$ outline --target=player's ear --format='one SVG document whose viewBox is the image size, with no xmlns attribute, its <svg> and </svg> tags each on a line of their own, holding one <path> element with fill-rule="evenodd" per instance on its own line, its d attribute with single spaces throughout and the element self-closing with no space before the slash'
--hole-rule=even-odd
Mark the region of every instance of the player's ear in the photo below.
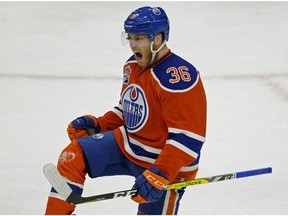
<svg viewBox="0 0 288 216">
<path fill-rule="evenodd" d="M 163 42 L 163 35 L 164 34 L 160 33 L 156 35 L 154 42 L 156 45 L 157 46 L 161 46 Z"/>
</svg>

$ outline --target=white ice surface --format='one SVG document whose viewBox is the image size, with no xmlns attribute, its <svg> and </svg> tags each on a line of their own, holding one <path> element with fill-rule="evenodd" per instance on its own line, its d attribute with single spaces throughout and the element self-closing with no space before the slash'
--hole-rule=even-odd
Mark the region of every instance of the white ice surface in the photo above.
<svg viewBox="0 0 288 216">
<path fill-rule="evenodd" d="M 120 38 L 124 20 L 132 10 L 144 5 L 161 6 L 166 10 L 171 22 L 171 31 L 169 45 L 172 51 L 193 63 L 201 72 L 208 99 L 208 117 L 207 140 L 203 148 L 201 162 L 198 177 L 208 176 L 269 166 L 273 166 L 273 174 L 232 181 L 187 188 L 178 214 L 288 214 L 288 134 L 288 2 L 152 2 L 0 2 L 0 191 L 0 214 L 43 214 L 50 188 L 49 184 L 42 173 L 42 166 L 49 162 L 56 163 L 59 153 L 69 142 L 66 132 L 67 123 L 80 115 L 90 113 L 99 117 L 118 103 L 121 84 L 122 65 L 131 54 L 130 48 L 121 47 Z M 79 205 L 76 214 L 136 214 L 137 205 L 128 198 Z M 88 180 L 83 195 L 93 195 L 130 188 L 134 180 L 130 177 L 120 176 Z"/>
</svg>

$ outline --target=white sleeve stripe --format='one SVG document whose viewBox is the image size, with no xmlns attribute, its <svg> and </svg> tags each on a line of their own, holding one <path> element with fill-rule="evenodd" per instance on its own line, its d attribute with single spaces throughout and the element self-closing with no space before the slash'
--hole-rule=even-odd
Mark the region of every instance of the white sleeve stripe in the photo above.
<svg viewBox="0 0 288 216">
<path fill-rule="evenodd" d="M 170 144 L 184 152 L 189 155 L 190 155 L 196 159 L 197 157 L 198 159 L 198 154 L 192 150 L 188 148 L 182 144 L 174 140 L 170 140 L 172 139 L 168 140 L 167 139 L 166 144 Z"/>
<path fill-rule="evenodd" d="M 199 165 L 197 164 L 193 166 L 190 166 L 184 167 L 180 169 L 180 172 L 188 172 L 193 171 L 197 169 L 198 169 Z"/>
<path fill-rule="evenodd" d="M 187 136 L 202 142 L 205 142 L 205 137 L 199 135 L 195 133 L 189 131 L 176 128 L 172 128 L 170 127 L 169 126 L 168 131 L 172 133 L 183 134 Z"/>
</svg>

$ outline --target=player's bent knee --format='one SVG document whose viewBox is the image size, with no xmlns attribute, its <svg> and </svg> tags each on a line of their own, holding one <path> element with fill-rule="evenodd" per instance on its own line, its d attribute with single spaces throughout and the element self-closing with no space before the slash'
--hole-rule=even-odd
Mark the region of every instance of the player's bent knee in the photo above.
<svg viewBox="0 0 288 216">
<path fill-rule="evenodd" d="M 57 168 L 62 176 L 64 176 L 70 180 L 77 183 L 82 184 L 84 184 L 86 172 L 86 170 L 83 152 L 81 147 L 76 139 L 75 139 L 63 150 L 59 157 L 58 162 Z"/>
</svg>

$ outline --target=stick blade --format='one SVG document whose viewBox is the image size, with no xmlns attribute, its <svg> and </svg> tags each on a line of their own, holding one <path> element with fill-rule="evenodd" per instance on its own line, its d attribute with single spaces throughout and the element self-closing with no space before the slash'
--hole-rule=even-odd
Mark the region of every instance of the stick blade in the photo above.
<svg viewBox="0 0 288 216">
<path fill-rule="evenodd" d="M 45 176 L 51 185 L 58 193 L 64 200 L 68 200 L 67 199 L 73 191 L 72 190 L 68 185 L 65 179 L 61 175 L 54 164 L 48 163 L 50 164 L 46 164 L 43 168 L 43 172 Z"/>
</svg>

